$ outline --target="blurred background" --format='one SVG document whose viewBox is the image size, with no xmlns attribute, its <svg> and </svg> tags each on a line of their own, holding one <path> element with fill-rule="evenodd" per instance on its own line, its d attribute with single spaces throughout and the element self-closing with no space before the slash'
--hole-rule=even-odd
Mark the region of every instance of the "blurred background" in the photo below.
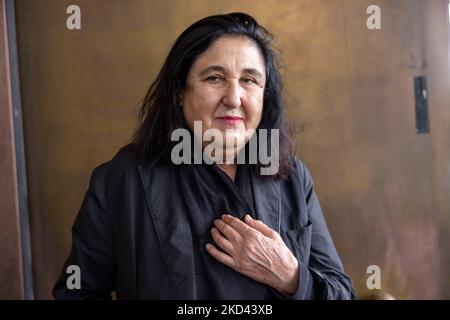
<svg viewBox="0 0 450 320">
<path fill-rule="evenodd" d="M 137 106 L 154 78 L 176 37 L 190 24 L 207 15 L 241 11 L 251 14 L 275 36 L 275 43 L 282 56 L 288 119 L 302 124 L 303 132 L 296 136 L 297 151 L 311 171 L 330 231 L 347 272 L 352 278 L 360 299 L 373 297 L 374 292 L 367 287 L 369 265 L 379 266 L 381 274 L 381 290 L 398 299 L 450 299 L 450 127 L 449 2 L 445 0 L 268 0 L 261 1 L 153 0 L 35 0 L 0 1 L 0 299 L 50 299 L 52 287 L 68 254 L 71 241 L 70 229 L 81 204 L 93 168 L 111 159 L 122 145 L 127 143 L 137 123 Z M 74 3 L 81 8 L 81 30 L 68 30 L 66 8 Z M 366 25 L 369 5 L 377 5 L 381 10 L 381 29 L 369 30 Z"/>
</svg>

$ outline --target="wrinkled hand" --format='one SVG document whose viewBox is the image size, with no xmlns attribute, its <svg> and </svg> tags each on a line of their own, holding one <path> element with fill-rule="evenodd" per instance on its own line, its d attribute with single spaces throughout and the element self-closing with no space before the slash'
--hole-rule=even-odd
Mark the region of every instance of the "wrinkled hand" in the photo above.
<svg viewBox="0 0 450 320">
<path fill-rule="evenodd" d="M 222 219 L 213 221 L 215 226 L 211 229 L 212 237 L 222 251 L 211 244 L 206 244 L 206 249 L 215 259 L 240 273 L 257 281 L 268 285 L 285 295 L 291 295 L 298 289 L 298 261 L 285 244 L 278 233 L 270 228 L 261 221 L 252 219 L 249 215 L 246 215 L 244 222 L 237 218 L 230 215 L 223 215 Z"/>
</svg>

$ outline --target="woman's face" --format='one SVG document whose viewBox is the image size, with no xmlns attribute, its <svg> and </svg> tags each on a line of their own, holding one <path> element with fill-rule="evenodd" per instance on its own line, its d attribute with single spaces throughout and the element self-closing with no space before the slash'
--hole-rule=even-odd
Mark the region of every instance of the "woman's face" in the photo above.
<svg viewBox="0 0 450 320">
<path fill-rule="evenodd" d="M 211 128 L 220 130 L 226 139 L 235 139 L 234 152 L 238 151 L 247 142 L 246 133 L 251 129 L 256 130 L 260 122 L 263 108 L 263 102 L 266 74 L 264 60 L 256 44 L 250 39 L 239 36 L 222 36 L 211 44 L 209 48 L 202 53 L 192 65 L 187 77 L 186 87 L 181 96 L 183 114 L 190 128 L 194 131 L 194 121 L 201 121 L 203 132 Z"/>
</svg>

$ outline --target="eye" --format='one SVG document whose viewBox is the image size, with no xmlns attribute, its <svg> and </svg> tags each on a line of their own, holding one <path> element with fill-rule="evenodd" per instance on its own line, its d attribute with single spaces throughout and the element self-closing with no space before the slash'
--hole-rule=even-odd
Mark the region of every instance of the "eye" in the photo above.
<svg viewBox="0 0 450 320">
<path fill-rule="evenodd" d="M 249 77 L 245 77 L 247 78 L 244 78 L 241 80 L 244 84 L 249 85 L 253 84 L 257 84 L 257 81 L 253 78 Z"/>
<path fill-rule="evenodd" d="M 216 75 L 212 75 L 212 76 L 207 77 L 205 80 L 211 83 L 219 83 L 222 79 L 221 77 Z"/>
</svg>

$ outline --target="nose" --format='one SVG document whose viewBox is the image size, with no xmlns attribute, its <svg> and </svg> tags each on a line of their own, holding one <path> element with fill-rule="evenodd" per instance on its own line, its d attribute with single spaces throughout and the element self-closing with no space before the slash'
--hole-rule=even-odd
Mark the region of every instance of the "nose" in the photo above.
<svg viewBox="0 0 450 320">
<path fill-rule="evenodd" d="M 224 95 L 223 100 L 224 105 L 228 107 L 229 108 L 237 108 L 241 106 L 241 94 L 242 96 L 241 88 L 238 81 L 228 81 Z"/>
</svg>

